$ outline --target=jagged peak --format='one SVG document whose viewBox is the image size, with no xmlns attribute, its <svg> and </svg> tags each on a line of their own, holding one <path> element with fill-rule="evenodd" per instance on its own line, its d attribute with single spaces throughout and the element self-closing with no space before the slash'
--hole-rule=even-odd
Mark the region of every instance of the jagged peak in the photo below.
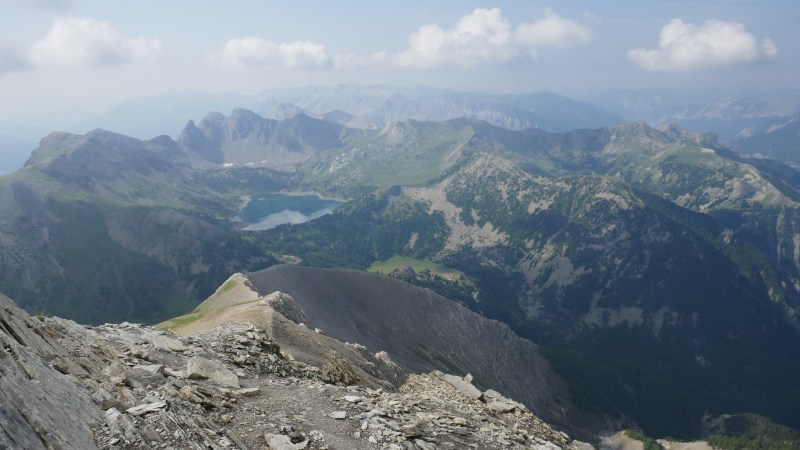
<svg viewBox="0 0 800 450">
<path fill-rule="evenodd" d="M 57 144 L 63 143 L 67 141 L 82 137 L 81 136 L 73 133 L 57 131 L 58 132 L 52 132 L 48 134 L 40 140 L 39 147 L 40 148 Z"/>
<path fill-rule="evenodd" d="M 645 122 L 640 121 L 625 124 L 615 125 L 608 128 L 611 140 L 637 139 L 647 139 L 662 142 L 674 141 L 674 138 L 672 138 L 665 133 L 651 126 Z"/>
<path fill-rule="evenodd" d="M 243 108 L 234 108 L 228 118 L 228 120 L 237 121 L 244 120 L 251 121 L 255 121 L 264 120 L 264 118 L 251 110 Z"/>
<path fill-rule="evenodd" d="M 283 102 L 272 107 L 264 113 L 264 117 L 276 120 L 283 120 L 292 118 L 299 114 L 304 113 L 304 109 L 290 102 Z"/>
<path fill-rule="evenodd" d="M 655 129 L 643 121 L 635 121 L 637 122 L 632 122 L 616 125 L 609 127 L 610 130 L 637 131 L 644 132 Z"/>
<path fill-rule="evenodd" d="M 175 145 L 176 141 L 171 138 L 170 136 L 166 135 L 159 135 L 149 140 L 148 142 L 159 145 L 167 147 L 171 147 Z"/>
<path fill-rule="evenodd" d="M 85 137 L 88 139 L 111 140 L 139 141 L 138 139 L 127 136 L 120 133 L 115 132 L 100 128 L 96 128 L 86 133 Z"/>
<path fill-rule="evenodd" d="M 177 138 L 177 142 L 184 145 L 191 147 L 197 144 L 197 139 L 203 140 L 207 139 L 202 129 L 198 127 L 194 120 L 189 120 L 180 133 Z M 206 119 L 200 124 L 203 125 Z"/>
<path fill-rule="evenodd" d="M 216 111 L 211 111 L 202 119 L 198 126 L 202 127 L 213 124 L 215 125 L 219 125 L 223 123 L 225 119 L 225 115 L 220 112 Z"/>
<path fill-rule="evenodd" d="M 114 136 L 125 137 L 102 129 L 96 129 L 89 132 L 84 135 L 80 135 L 66 132 L 54 132 L 50 133 L 40 140 L 39 146 L 33 150 L 30 157 L 26 162 L 24 166 L 26 167 L 42 161 L 49 157 L 67 153 L 84 144 L 90 139 L 100 140 L 107 139 Z"/>
<path fill-rule="evenodd" d="M 657 130 L 675 139 L 680 140 L 707 147 L 714 148 L 720 147 L 717 134 L 715 133 L 705 133 L 692 131 L 672 123 L 665 124 L 662 124 L 656 127 Z"/>
<path fill-rule="evenodd" d="M 323 122 L 322 120 L 317 118 L 310 115 L 305 112 L 299 112 L 299 113 L 289 118 L 284 119 L 283 122 Z"/>
</svg>

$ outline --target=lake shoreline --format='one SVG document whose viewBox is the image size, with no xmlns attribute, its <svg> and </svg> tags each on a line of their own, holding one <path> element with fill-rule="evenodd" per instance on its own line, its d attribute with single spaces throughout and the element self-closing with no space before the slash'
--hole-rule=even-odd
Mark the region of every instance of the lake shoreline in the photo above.
<svg viewBox="0 0 800 450">
<path fill-rule="evenodd" d="M 322 200 L 335 201 L 343 203 L 346 203 L 350 201 L 350 199 L 339 198 L 330 196 L 326 196 L 315 191 L 280 191 L 267 195 L 272 195 L 279 194 L 289 196 L 305 196 L 309 195 L 318 197 Z"/>
<path fill-rule="evenodd" d="M 286 224 L 298 224 L 310 221 L 332 212 L 346 202 L 340 199 L 322 196 L 314 192 L 290 192 L 280 191 L 253 198 L 247 194 L 241 197 L 242 205 L 237 213 L 230 218 L 240 231 L 262 231 Z"/>
<path fill-rule="evenodd" d="M 344 204 L 350 201 L 350 199 L 328 196 L 327 196 L 315 191 L 286 191 L 283 190 L 274 192 L 259 196 L 256 198 L 264 198 L 273 195 L 279 195 L 294 196 L 298 197 L 311 195 L 319 198 L 322 200 L 339 202 Z M 237 210 L 242 210 L 246 205 L 254 199 L 251 195 L 242 195 L 240 198 L 240 205 Z"/>
</svg>

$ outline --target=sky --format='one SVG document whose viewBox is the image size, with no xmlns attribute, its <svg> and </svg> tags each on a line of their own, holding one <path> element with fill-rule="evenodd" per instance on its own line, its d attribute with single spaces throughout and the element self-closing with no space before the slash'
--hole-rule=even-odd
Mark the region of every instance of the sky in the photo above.
<svg viewBox="0 0 800 450">
<path fill-rule="evenodd" d="M 255 94 L 272 88 L 352 82 L 403 86 L 426 85 L 456 90 L 494 92 L 533 92 L 547 90 L 570 96 L 593 90 L 671 88 L 689 90 L 718 89 L 732 91 L 797 91 L 800 78 L 800 3 L 796 0 L 653 1 L 575 0 L 566 2 L 445 0 L 439 1 L 313 1 L 229 0 L 225 1 L 151 0 L 0 0 L 0 121 L 27 121 L 34 117 L 98 113 L 131 98 L 150 97 L 173 91 L 197 90 L 206 92 Z"/>
</svg>

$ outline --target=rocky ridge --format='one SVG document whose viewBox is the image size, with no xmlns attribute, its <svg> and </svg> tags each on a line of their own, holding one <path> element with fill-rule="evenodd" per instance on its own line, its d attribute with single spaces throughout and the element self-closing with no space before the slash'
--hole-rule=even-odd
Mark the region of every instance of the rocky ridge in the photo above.
<svg viewBox="0 0 800 450">
<path fill-rule="evenodd" d="M 245 449 L 253 448 L 284 449 L 348 449 L 515 448 L 570 449 L 584 445 L 547 426 L 523 405 L 490 390 L 483 393 L 471 384 L 469 379 L 435 372 L 409 376 L 397 390 L 388 382 L 385 387 L 370 388 L 360 383 L 349 363 L 332 353 L 319 367 L 297 361 L 263 330 L 253 325 L 229 323 L 184 337 L 151 327 L 127 323 L 87 327 L 61 318 L 30 317 L 5 296 L 0 296 L 0 421 L 0 447 L 6 448 Z"/>
</svg>

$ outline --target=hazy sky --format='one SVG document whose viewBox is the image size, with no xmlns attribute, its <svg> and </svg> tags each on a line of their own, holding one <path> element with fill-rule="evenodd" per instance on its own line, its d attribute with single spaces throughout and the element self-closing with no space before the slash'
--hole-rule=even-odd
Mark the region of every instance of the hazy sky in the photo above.
<svg viewBox="0 0 800 450">
<path fill-rule="evenodd" d="M 796 0 L 653 1 L 607 0 L 557 2 L 523 1 L 303 1 L 233 0 L 221 1 L 145 0 L 0 0 L 0 121 L 63 111 L 100 111 L 131 97 L 152 96 L 174 90 L 253 93 L 276 87 L 350 82 L 408 85 L 424 84 L 451 89 L 502 92 L 552 90 L 569 96 L 591 89 L 625 88 L 654 88 L 756 90 L 798 89 L 800 74 L 800 3 Z"/>
</svg>

